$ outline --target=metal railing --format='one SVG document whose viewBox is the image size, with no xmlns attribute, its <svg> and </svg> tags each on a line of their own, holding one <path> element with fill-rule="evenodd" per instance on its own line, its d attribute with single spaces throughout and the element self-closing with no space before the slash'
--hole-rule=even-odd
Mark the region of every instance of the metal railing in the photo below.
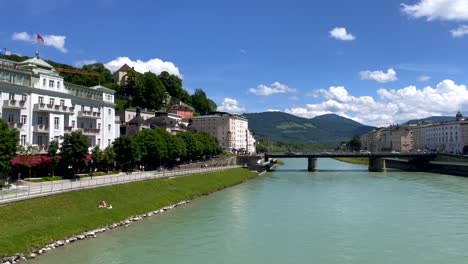
<svg viewBox="0 0 468 264">
<path fill-rule="evenodd" d="M 127 173 L 120 173 L 116 175 L 96 176 L 91 177 L 89 176 L 75 180 L 63 180 L 37 183 L 29 182 L 24 185 L 16 185 L 12 188 L 0 190 L 0 204 L 9 203 L 22 200 L 54 194 L 72 191 L 76 190 L 93 188 L 112 185 L 132 182 L 160 178 L 174 177 L 200 173 L 218 171 L 241 167 L 239 166 L 218 166 L 216 167 L 209 167 L 190 169 L 162 170 L 158 171 L 146 171 Z"/>
</svg>

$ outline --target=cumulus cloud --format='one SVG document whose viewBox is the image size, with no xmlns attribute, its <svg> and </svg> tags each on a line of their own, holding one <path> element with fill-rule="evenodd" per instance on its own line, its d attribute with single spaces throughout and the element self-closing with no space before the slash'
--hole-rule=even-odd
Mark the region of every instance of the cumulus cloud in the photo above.
<svg viewBox="0 0 468 264">
<path fill-rule="evenodd" d="M 355 39 L 355 36 L 354 36 L 350 33 L 347 32 L 346 28 L 342 27 L 336 27 L 329 32 L 330 36 L 336 39 L 346 41 L 350 41 Z"/>
<path fill-rule="evenodd" d="M 245 108 L 241 106 L 240 106 L 239 102 L 235 99 L 229 98 L 225 98 L 221 105 L 217 107 L 217 111 L 220 111 L 232 113 L 240 113 L 245 111 Z"/>
<path fill-rule="evenodd" d="M 422 75 L 418 77 L 418 81 L 423 82 L 425 82 L 431 79 L 431 77 L 426 75 Z"/>
<path fill-rule="evenodd" d="M 182 78 L 181 74 L 178 67 L 176 67 L 174 63 L 168 61 L 164 61 L 158 58 L 154 58 L 147 61 L 143 61 L 138 59 L 136 60 L 132 60 L 127 57 L 119 57 L 109 62 L 104 64 L 108 69 L 114 72 L 118 69 L 125 64 L 129 65 L 130 67 L 134 67 L 135 70 L 142 73 L 150 71 L 156 74 L 159 74 L 164 71 L 167 71 L 168 73 L 176 75 Z"/>
<path fill-rule="evenodd" d="M 74 63 L 75 66 L 79 68 L 80 68 L 85 65 L 94 64 L 98 62 L 98 61 L 93 59 L 91 60 L 81 60 Z"/>
<path fill-rule="evenodd" d="M 42 35 L 41 33 L 41 37 L 45 40 L 44 41 L 43 45 L 53 47 L 64 53 L 68 52 L 69 51 L 65 48 L 65 44 L 66 36 L 56 35 Z M 36 34 L 30 34 L 26 32 L 14 32 L 11 39 L 15 40 L 27 42 L 32 43 L 38 43 Z"/>
<path fill-rule="evenodd" d="M 419 89 L 414 86 L 410 86 L 395 90 L 393 89 L 379 89 L 377 93 L 379 97 L 377 100 L 370 96 L 353 96 L 343 87 L 337 87 L 333 86 L 328 89 L 321 89 L 317 91 L 324 100 L 318 103 L 308 104 L 304 106 L 287 109 L 284 111 L 292 114 L 309 118 L 328 113 L 335 113 L 352 119 L 362 123 L 377 126 L 386 126 L 392 124 L 402 123 L 407 120 L 440 115 L 454 115 L 459 109 L 468 109 L 468 104 L 466 98 L 468 98 L 468 88 L 464 85 L 458 85 L 451 80 L 445 80 L 433 87 L 429 86 Z"/>
<path fill-rule="evenodd" d="M 289 93 L 296 92 L 296 89 L 288 87 L 287 85 L 279 83 L 280 82 L 275 82 L 269 86 L 262 84 L 259 85 L 255 88 L 251 88 L 250 87 L 249 92 L 260 96 L 268 96 L 273 94 L 282 93 Z"/>
<path fill-rule="evenodd" d="M 390 68 L 391 69 L 388 69 L 386 73 L 382 71 L 361 71 L 360 73 L 361 79 L 366 80 L 372 80 L 381 83 L 385 83 L 395 81 L 398 79 L 396 73 L 394 69 Z"/>
<path fill-rule="evenodd" d="M 454 38 L 461 37 L 465 35 L 468 35 L 468 25 L 463 25 L 461 26 L 460 26 L 456 29 L 454 29 L 450 31 L 452 35 Z"/>
<path fill-rule="evenodd" d="M 461 21 L 468 20 L 468 1 L 464 0 L 422 0 L 414 5 L 402 4 L 402 11 L 408 15 L 412 17 L 418 18 L 425 17 L 429 21 L 435 20 L 454 21 Z"/>
</svg>

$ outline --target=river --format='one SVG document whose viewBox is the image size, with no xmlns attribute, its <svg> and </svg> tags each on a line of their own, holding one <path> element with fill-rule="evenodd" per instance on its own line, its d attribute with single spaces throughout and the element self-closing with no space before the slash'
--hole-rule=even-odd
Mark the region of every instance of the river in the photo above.
<svg viewBox="0 0 468 264">
<path fill-rule="evenodd" d="M 285 165 L 252 181 L 197 199 L 191 203 L 166 212 L 158 216 L 145 219 L 129 227 L 100 234 L 94 239 L 78 242 L 52 251 L 28 263 L 193 263 L 318 263 L 322 264 L 335 263 L 425 263 L 468 263 L 468 178 L 438 174 L 394 171 L 379 173 L 368 172 L 366 166 L 349 164 L 329 159 L 318 159 L 319 172 L 306 172 L 307 159 L 285 159 Z"/>
</svg>

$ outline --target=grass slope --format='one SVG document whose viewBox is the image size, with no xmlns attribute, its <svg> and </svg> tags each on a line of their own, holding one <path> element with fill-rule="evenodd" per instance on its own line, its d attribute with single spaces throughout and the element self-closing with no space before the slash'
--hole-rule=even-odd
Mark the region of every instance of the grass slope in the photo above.
<svg viewBox="0 0 468 264">
<path fill-rule="evenodd" d="M 224 171 L 174 178 L 157 179 L 72 192 L 23 201 L 0 207 L 0 256 L 11 255 L 19 252 L 28 253 L 31 249 L 43 246 L 50 242 L 72 236 L 88 230 L 120 221 L 132 215 L 141 214 L 184 200 L 192 199 L 256 177 L 255 173 L 242 169 L 232 169 Z M 102 200 L 112 204 L 114 209 L 110 210 L 97 208 L 98 202 Z"/>
<path fill-rule="evenodd" d="M 341 158 L 334 158 L 337 160 L 349 163 L 357 164 L 368 165 L 369 163 L 369 159 L 367 158 L 350 158 L 345 157 Z"/>
</svg>

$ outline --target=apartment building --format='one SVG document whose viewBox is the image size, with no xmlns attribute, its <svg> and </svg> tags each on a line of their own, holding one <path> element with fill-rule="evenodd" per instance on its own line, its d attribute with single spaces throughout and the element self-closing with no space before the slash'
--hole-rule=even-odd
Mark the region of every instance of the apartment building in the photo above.
<svg viewBox="0 0 468 264">
<path fill-rule="evenodd" d="M 64 80 L 52 66 L 40 58 L 37 52 L 34 57 L 19 63 L 0 58 L 0 117 L 12 127 L 19 130 L 19 145 L 37 145 L 41 150 L 45 151 L 51 140 L 62 141 L 64 134 L 74 131 L 80 131 L 87 137 L 91 147 L 98 146 L 102 149 L 110 145 L 119 135 L 117 127 L 119 122 L 115 116 L 114 91 L 102 86 L 86 87 L 64 82 Z"/>
<path fill-rule="evenodd" d="M 252 154 L 256 152 L 255 144 L 255 140 L 252 133 L 248 130 L 248 119 L 243 116 L 235 114 L 231 114 L 224 112 L 216 112 L 209 115 L 193 117 L 192 122 L 193 128 L 199 131 L 203 131 L 208 133 L 217 139 L 222 148 L 231 151 L 237 151 L 246 152 Z"/>
</svg>

